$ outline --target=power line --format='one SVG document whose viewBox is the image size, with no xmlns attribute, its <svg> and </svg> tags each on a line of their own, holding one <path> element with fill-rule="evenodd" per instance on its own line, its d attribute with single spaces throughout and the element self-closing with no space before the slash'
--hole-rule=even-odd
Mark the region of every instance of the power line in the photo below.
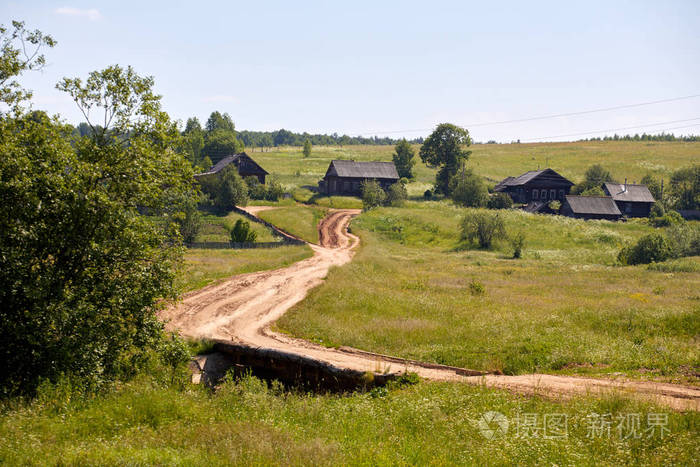
<svg viewBox="0 0 700 467">
<path fill-rule="evenodd" d="M 521 140 L 527 142 L 534 141 L 538 141 L 546 139 L 559 138 L 574 136 L 591 135 L 589 134 L 605 133 L 628 130 L 671 124 L 691 121 L 700 120 L 700 117 L 655 123 L 651 124 L 645 124 L 628 127 L 600 130 L 582 132 L 540 137 L 536 138 L 532 138 Z M 697 125 L 689 125 L 693 127 Z"/>
<path fill-rule="evenodd" d="M 700 97 L 700 94 L 691 95 L 638 103 L 621 105 L 587 110 L 523 118 L 489 122 L 465 124 L 461 126 L 469 128 L 473 127 L 488 126 L 549 119 L 554 118 L 583 115 L 632 108 L 684 100 Z M 384 131 L 369 131 L 357 133 L 361 135 L 366 134 L 378 135 L 385 134 L 422 132 L 432 131 L 434 128 L 425 128 L 421 129 L 396 130 Z"/>
</svg>

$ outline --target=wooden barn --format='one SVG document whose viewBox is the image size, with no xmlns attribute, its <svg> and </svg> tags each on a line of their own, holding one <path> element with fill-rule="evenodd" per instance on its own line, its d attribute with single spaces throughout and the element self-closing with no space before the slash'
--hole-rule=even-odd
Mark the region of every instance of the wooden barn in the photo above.
<svg viewBox="0 0 700 467">
<path fill-rule="evenodd" d="M 577 196 L 567 195 L 560 209 L 560 214 L 570 217 L 585 219 L 595 219 L 618 220 L 623 216 L 612 197 L 606 196 Z"/>
<path fill-rule="evenodd" d="M 508 193 L 515 203 L 527 204 L 533 201 L 540 202 L 547 202 L 555 200 L 563 202 L 566 195 L 568 195 L 573 183 L 550 168 L 547 169 L 527 172 L 517 177 L 507 177 L 495 186 L 494 191 Z"/>
<path fill-rule="evenodd" d="M 603 187 L 604 192 L 614 200 L 622 214 L 627 217 L 648 217 L 651 209 L 656 201 L 646 185 L 636 184 L 629 184 L 605 183 Z"/>
<path fill-rule="evenodd" d="M 232 164 L 235 166 L 240 176 L 244 178 L 250 176 L 255 176 L 261 184 L 265 184 L 265 179 L 268 172 L 266 171 L 249 156 L 244 152 L 241 153 L 230 155 L 223 158 L 213 166 L 206 172 L 195 175 L 195 179 L 202 180 L 214 177 L 227 167 Z"/>
<path fill-rule="evenodd" d="M 386 190 L 391 185 L 399 181 L 399 175 L 393 162 L 358 162 L 350 160 L 333 160 L 330 164 L 324 177 L 319 183 L 319 192 L 328 195 L 361 195 L 362 186 L 362 182 L 369 180 L 376 180 Z"/>
</svg>

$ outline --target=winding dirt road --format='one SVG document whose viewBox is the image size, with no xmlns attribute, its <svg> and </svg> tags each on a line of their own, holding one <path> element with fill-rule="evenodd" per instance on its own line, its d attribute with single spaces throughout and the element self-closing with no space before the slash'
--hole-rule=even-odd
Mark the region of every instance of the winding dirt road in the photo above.
<svg viewBox="0 0 700 467">
<path fill-rule="evenodd" d="M 332 349 L 270 331 L 270 325 L 294 305 L 302 300 L 310 289 L 321 284 L 331 267 L 345 264 L 351 260 L 359 239 L 347 231 L 348 223 L 360 210 L 332 210 L 320 225 L 320 245 L 310 245 L 314 252 L 312 257 L 282 269 L 239 275 L 188 294 L 183 301 L 161 313 L 169 329 L 178 330 L 185 336 L 228 340 L 253 347 L 268 348 L 298 354 L 343 368 L 375 372 L 414 372 L 424 379 L 443 381 L 456 381 L 505 389 L 523 394 L 537 394 L 552 398 L 562 398 L 585 394 L 624 394 L 656 402 L 677 410 L 700 410 L 700 388 L 663 383 L 573 377 L 538 374 L 511 376 L 489 374 L 476 376 L 479 372 L 385 356 L 350 348 Z M 266 208 L 249 207 L 247 212 L 254 214 Z"/>
</svg>

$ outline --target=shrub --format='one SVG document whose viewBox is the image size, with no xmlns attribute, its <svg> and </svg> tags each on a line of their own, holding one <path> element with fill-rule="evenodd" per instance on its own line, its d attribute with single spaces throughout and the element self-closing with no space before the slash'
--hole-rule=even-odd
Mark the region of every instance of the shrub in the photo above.
<svg viewBox="0 0 700 467">
<path fill-rule="evenodd" d="M 523 231 L 517 232 L 509 238 L 511 246 L 512 246 L 514 251 L 513 254 L 513 258 L 518 259 L 522 257 L 522 251 L 525 245 L 525 236 Z"/>
<path fill-rule="evenodd" d="M 487 208 L 492 209 L 508 209 L 512 207 L 513 203 L 511 198 L 508 194 L 504 193 L 495 193 L 489 197 L 487 204 Z"/>
<path fill-rule="evenodd" d="M 694 223 L 683 223 L 673 225 L 667 230 L 666 235 L 667 241 L 671 250 L 673 258 L 692 256 L 700 256 L 700 224 Z"/>
<path fill-rule="evenodd" d="M 645 264 L 664 261 L 672 256 L 672 251 L 665 237 L 657 233 L 653 233 L 640 238 L 636 244 L 625 247 L 618 253 L 618 261 L 623 264 L 635 265 L 636 264 Z"/>
<path fill-rule="evenodd" d="M 220 174 L 211 179 L 202 181 L 202 191 L 209 195 L 213 203 L 215 209 L 221 212 L 228 212 L 233 206 L 246 206 L 248 199 L 248 186 L 239 175 L 235 167 L 228 166 Z"/>
<path fill-rule="evenodd" d="M 598 191 L 602 196 L 602 186 L 604 182 L 613 182 L 614 180 L 610 172 L 605 169 L 599 164 L 596 164 L 589 167 L 586 171 L 582 182 L 572 188 L 572 194 L 589 195 L 597 195 Z"/>
<path fill-rule="evenodd" d="M 257 232 L 251 230 L 249 222 L 242 219 L 238 219 L 235 224 L 230 234 L 231 238 L 231 242 L 236 243 L 242 243 L 255 242 L 257 236 Z"/>
<path fill-rule="evenodd" d="M 660 217 L 650 217 L 649 223 L 655 227 L 666 227 L 681 224 L 685 222 L 681 215 L 675 211 L 669 211 Z"/>
<path fill-rule="evenodd" d="M 605 194 L 603 190 L 600 186 L 594 186 L 589 188 L 588 188 L 581 192 L 580 195 L 583 196 L 605 196 Z"/>
<path fill-rule="evenodd" d="M 399 182 L 393 184 L 389 187 L 385 201 L 385 204 L 388 205 L 397 207 L 402 206 L 404 202 L 407 198 L 407 192 L 406 188 L 404 184 Z"/>
<path fill-rule="evenodd" d="M 244 180 L 248 188 L 248 195 L 250 199 L 258 200 L 262 200 L 266 198 L 266 187 L 260 183 L 257 177 L 253 176 L 247 176 Z"/>
<path fill-rule="evenodd" d="M 366 211 L 382 205 L 385 202 L 387 195 L 376 180 L 370 180 L 362 183 L 362 192 L 363 210 Z"/>
<path fill-rule="evenodd" d="M 490 213 L 485 211 L 474 211 L 466 214 L 462 220 L 460 228 L 461 232 L 460 240 L 472 243 L 476 240 L 481 248 L 490 249 L 494 241 L 506 238 L 505 224 L 502 218 L 497 214 Z"/>
<path fill-rule="evenodd" d="M 475 296 L 479 296 L 484 295 L 485 292 L 485 288 L 483 284 L 479 281 L 475 279 L 472 279 L 469 284 L 469 290 L 471 295 Z"/>
<path fill-rule="evenodd" d="M 269 201 L 276 201 L 280 199 L 284 194 L 284 190 L 281 184 L 274 178 L 271 178 L 268 180 L 266 192 L 265 199 Z"/>
<path fill-rule="evenodd" d="M 488 198 L 488 193 L 482 178 L 473 173 L 470 169 L 463 168 L 450 180 L 450 196 L 454 202 L 460 205 L 468 207 L 482 207 L 486 205 Z"/>
<path fill-rule="evenodd" d="M 561 201 L 557 200 L 552 200 L 548 205 L 549 209 L 550 209 L 555 212 L 559 212 L 559 211 L 561 208 Z"/>
<path fill-rule="evenodd" d="M 657 201 L 651 208 L 649 217 L 652 218 L 661 217 L 665 215 L 665 209 L 663 205 L 660 201 Z"/>
</svg>

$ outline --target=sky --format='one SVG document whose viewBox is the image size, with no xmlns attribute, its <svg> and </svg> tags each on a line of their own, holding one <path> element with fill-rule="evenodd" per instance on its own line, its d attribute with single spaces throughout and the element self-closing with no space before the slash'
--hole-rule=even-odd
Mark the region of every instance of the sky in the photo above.
<svg viewBox="0 0 700 467">
<path fill-rule="evenodd" d="M 401 137 L 425 136 L 439 123 L 448 122 L 467 127 L 475 141 L 562 141 L 616 133 L 655 132 L 668 129 L 677 134 L 700 134 L 700 1 L 452 1 L 243 1 L 40 1 L 0 1 L 0 24 L 16 19 L 52 35 L 59 44 L 46 52 L 48 66 L 21 78 L 24 86 L 34 91 L 34 108 L 60 114 L 65 121 L 76 124 L 83 120 L 73 101 L 53 87 L 63 77 L 86 77 L 89 72 L 115 64 L 133 66 L 139 74 L 153 76 L 165 110 L 176 120 L 196 116 L 203 123 L 213 110 L 230 113 L 238 129 L 269 130 L 284 128 L 299 132 Z M 636 104 L 689 96 L 694 98 L 581 115 L 494 124 L 498 122 Z"/>
</svg>

